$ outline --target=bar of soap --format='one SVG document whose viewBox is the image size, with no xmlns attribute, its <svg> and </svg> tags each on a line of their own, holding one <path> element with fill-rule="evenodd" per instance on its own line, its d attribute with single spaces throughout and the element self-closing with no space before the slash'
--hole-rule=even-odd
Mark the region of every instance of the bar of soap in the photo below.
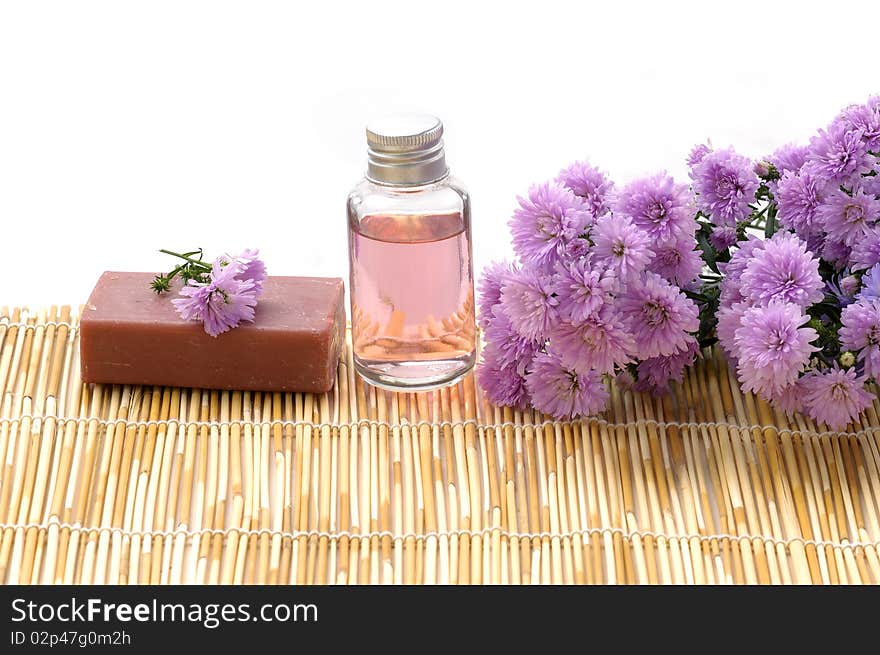
<svg viewBox="0 0 880 655">
<path fill-rule="evenodd" d="M 345 333 L 344 285 L 340 278 L 288 277 L 268 277 L 258 303 L 254 323 L 243 322 L 237 327 L 215 338 L 205 333 L 201 322 L 181 320 L 171 302 L 178 290 L 157 296 L 149 287 L 154 274 L 133 272 L 105 272 L 98 281 L 83 311 L 80 330 L 81 374 L 85 382 L 272 391 L 326 392 L 332 387 Z"/>
</svg>

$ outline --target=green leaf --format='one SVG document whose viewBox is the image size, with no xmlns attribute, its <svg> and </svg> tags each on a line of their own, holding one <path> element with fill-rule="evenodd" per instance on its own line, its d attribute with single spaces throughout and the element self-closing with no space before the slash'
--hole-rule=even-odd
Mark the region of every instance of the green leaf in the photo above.
<svg viewBox="0 0 880 655">
<path fill-rule="evenodd" d="M 775 234 L 778 229 L 778 224 L 776 220 L 776 213 L 775 208 L 767 212 L 766 216 L 765 233 L 765 238 L 771 238 Z"/>
<path fill-rule="evenodd" d="M 709 242 L 707 237 L 703 230 L 700 230 L 696 235 L 697 241 L 702 253 L 702 258 L 713 272 L 720 274 L 717 264 L 717 252 Z"/>
</svg>

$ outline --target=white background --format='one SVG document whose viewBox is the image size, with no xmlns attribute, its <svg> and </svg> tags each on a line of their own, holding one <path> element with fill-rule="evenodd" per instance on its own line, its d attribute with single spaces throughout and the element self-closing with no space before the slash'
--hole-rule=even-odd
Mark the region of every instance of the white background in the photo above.
<svg viewBox="0 0 880 655">
<path fill-rule="evenodd" d="M 363 124 L 370 116 L 388 111 L 417 110 L 439 114 L 447 128 L 447 159 L 473 195 L 476 265 L 510 253 L 506 222 L 519 194 L 576 158 L 588 158 L 621 181 L 663 168 L 686 180 L 683 160 L 693 143 L 707 139 L 757 158 L 789 140 L 805 140 L 843 106 L 880 91 L 877 40 L 880 3 L 825 3 L 817 10 L 804 3 L 736 2 L 717 3 L 537 2 L 327 2 L 0 2 L 0 305 L 83 303 L 101 270 L 160 270 L 169 264 L 155 249 L 205 247 L 210 253 L 259 246 L 272 273 L 347 276 L 344 199 L 364 168 Z"/>
</svg>

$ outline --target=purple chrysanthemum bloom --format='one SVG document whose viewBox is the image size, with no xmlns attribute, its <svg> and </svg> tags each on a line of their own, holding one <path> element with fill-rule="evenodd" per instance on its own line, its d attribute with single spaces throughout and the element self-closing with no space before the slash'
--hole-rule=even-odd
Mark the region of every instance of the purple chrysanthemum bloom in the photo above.
<svg viewBox="0 0 880 655">
<path fill-rule="evenodd" d="M 880 264 L 875 264 L 861 277 L 861 288 L 857 296 L 858 299 L 880 299 Z"/>
<path fill-rule="evenodd" d="M 722 272 L 724 275 L 725 282 L 730 281 L 738 285 L 741 277 L 753 257 L 766 245 L 767 241 L 753 234 L 748 234 L 746 239 L 737 243 L 738 247 L 731 257 L 730 261 L 723 264 Z"/>
<path fill-rule="evenodd" d="M 741 326 L 736 330 L 734 340 L 738 356 L 737 371 L 743 390 L 755 392 L 767 398 L 794 383 L 809 361 L 810 354 L 819 349 L 809 344 L 819 336 L 811 327 L 801 327 L 810 319 L 797 304 L 783 302 L 774 302 L 764 307 L 753 307 L 746 310 L 741 319 Z"/>
<path fill-rule="evenodd" d="M 868 152 L 860 130 L 851 128 L 843 122 L 837 121 L 830 125 L 827 131 L 822 130 L 810 141 L 810 153 L 805 166 L 819 178 L 828 180 L 836 184 L 845 183 L 855 176 L 870 171 L 875 160 Z"/>
<path fill-rule="evenodd" d="M 858 188 L 850 195 L 839 189 L 835 189 L 830 192 L 818 208 L 817 216 L 829 238 L 851 247 L 868 235 L 871 227 L 880 217 L 880 200 Z"/>
<path fill-rule="evenodd" d="M 784 226 L 795 231 L 800 235 L 810 231 L 817 222 L 816 214 L 825 194 L 826 181 L 818 178 L 808 170 L 803 170 L 799 173 L 788 171 L 784 172 L 776 187 L 775 196 L 778 208 L 778 220 Z"/>
<path fill-rule="evenodd" d="M 192 280 L 179 291 L 182 298 L 173 299 L 172 303 L 183 320 L 198 320 L 203 322 L 205 332 L 214 337 L 237 326 L 243 321 L 253 322 L 258 294 L 254 280 L 241 278 L 244 268 L 240 263 L 220 257 L 213 262 L 209 283 L 200 283 Z"/>
<path fill-rule="evenodd" d="M 538 354 L 533 362 L 532 369 L 526 376 L 526 382 L 534 407 L 538 410 L 559 419 L 568 419 L 596 414 L 604 410 L 609 394 L 601 375 L 594 370 L 583 375 L 563 366 L 560 357 L 552 351 Z"/>
<path fill-rule="evenodd" d="M 518 372 L 516 367 L 503 365 L 498 359 L 497 351 L 487 348 L 483 353 L 483 358 L 476 371 L 477 380 L 484 391 L 489 401 L 498 406 L 507 406 L 527 409 L 529 401 L 529 396 L 524 375 Z"/>
<path fill-rule="evenodd" d="M 507 315 L 515 330 L 524 338 L 530 340 L 543 340 L 549 332 L 551 326 L 558 317 L 557 306 L 559 300 L 553 296 L 552 277 L 542 275 L 533 269 L 526 267 L 505 277 L 501 289 L 501 308 Z"/>
<path fill-rule="evenodd" d="M 242 280 L 246 280 L 251 279 L 254 283 L 254 289 L 258 297 L 261 295 L 267 275 L 265 264 L 259 257 L 259 250 L 255 249 L 246 249 L 237 256 L 223 255 L 222 259 L 228 262 L 237 262 L 241 267 L 241 271 L 235 276 Z"/>
<path fill-rule="evenodd" d="M 636 276 L 644 270 L 653 253 L 649 247 L 650 239 L 647 233 L 637 227 L 625 216 L 607 215 L 597 221 L 592 233 L 594 244 L 593 251 L 598 261 L 615 271 L 619 279 L 625 281 Z"/>
<path fill-rule="evenodd" d="M 597 312 L 605 304 L 612 300 L 612 295 L 618 288 L 617 276 L 614 270 L 595 264 L 588 259 L 583 259 L 565 266 L 560 266 L 554 279 L 554 288 L 559 302 L 558 310 L 561 317 L 575 323 L 583 321 Z"/>
<path fill-rule="evenodd" d="M 487 351 L 491 349 L 491 358 L 497 367 L 503 369 L 509 366 L 514 367 L 521 376 L 526 368 L 541 347 L 541 342 L 524 338 L 516 331 L 507 315 L 500 306 L 496 306 L 493 317 L 485 333 Z"/>
<path fill-rule="evenodd" d="M 851 130 L 859 131 L 867 150 L 875 152 L 880 151 L 880 101 L 880 96 L 873 96 L 867 104 L 850 106 L 843 110 L 837 120 Z"/>
<path fill-rule="evenodd" d="M 616 213 L 630 217 L 635 225 L 645 231 L 655 240 L 668 240 L 678 236 L 692 235 L 695 225 L 693 219 L 694 212 L 690 206 L 690 195 L 686 185 L 675 183 L 672 177 L 663 172 L 650 177 L 636 180 L 626 185 L 619 194 L 616 206 Z"/>
<path fill-rule="evenodd" d="M 738 302 L 731 305 L 720 307 L 716 315 L 717 320 L 716 333 L 718 342 L 735 363 L 739 358 L 739 350 L 735 338 L 736 332 L 742 325 L 742 318 L 749 307 L 747 303 Z"/>
<path fill-rule="evenodd" d="M 584 161 L 580 161 L 572 164 L 560 172 L 556 181 L 561 184 L 577 196 L 583 199 L 592 216 L 597 218 L 609 212 L 613 203 L 614 185 L 604 172 Z"/>
<path fill-rule="evenodd" d="M 721 306 L 729 306 L 744 299 L 740 285 L 741 278 L 747 266 L 755 254 L 764 247 L 766 241 L 750 233 L 745 240 L 737 242 L 738 247 L 733 253 L 729 262 L 723 262 L 718 264 L 720 271 L 723 275 L 721 286 Z"/>
<path fill-rule="evenodd" d="M 856 242 L 852 249 L 850 260 L 850 264 L 853 270 L 864 270 L 870 268 L 880 262 L 880 227 L 872 226 L 864 237 Z"/>
<path fill-rule="evenodd" d="M 798 234 L 806 243 L 808 251 L 815 253 L 821 253 L 825 246 L 825 233 L 818 227 L 805 234 Z"/>
<path fill-rule="evenodd" d="M 565 260 L 571 250 L 578 248 L 577 242 L 593 221 L 584 201 L 559 184 L 542 184 L 531 187 L 527 198 L 518 197 L 519 205 L 509 223 L 514 249 L 524 263 L 532 263 L 551 273 L 556 263 Z"/>
<path fill-rule="evenodd" d="M 686 161 L 687 165 L 691 168 L 700 163 L 706 155 L 712 151 L 710 145 L 706 144 L 698 144 L 691 149 Z"/>
<path fill-rule="evenodd" d="M 693 236 L 679 236 L 668 240 L 658 242 L 653 248 L 654 254 L 648 266 L 649 270 L 682 287 L 686 287 L 698 277 L 703 267 L 703 263 L 700 251 L 695 249 L 696 242 Z"/>
<path fill-rule="evenodd" d="M 770 395 L 769 399 L 774 405 L 777 408 L 789 415 L 802 411 L 803 404 L 801 397 L 800 385 L 796 382 Z"/>
<path fill-rule="evenodd" d="M 806 250 L 806 244 L 795 235 L 787 232 L 777 232 L 772 238 L 766 241 L 762 249 L 755 252 L 740 279 L 740 291 L 744 298 L 750 299 L 754 304 L 765 305 L 772 301 L 782 301 L 789 302 L 805 307 L 822 300 L 824 285 L 819 272 L 819 260 Z"/>
<path fill-rule="evenodd" d="M 719 226 L 713 228 L 709 237 L 709 241 L 714 248 L 719 251 L 723 251 L 736 244 L 738 236 L 736 228 L 731 226 Z"/>
<path fill-rule="evenodd" d="M 610 306 L 606 306 L 601 310 L 580 323 L 561 322 L 554 327 L 550 337 L 553 348 L 566 368 L 585 374 L 594 369 L 602 373 L 611 373 L 615 367 L 622 367 L 631 361 L 631 355 L 634 350 L 634 342 L 619 314 Z"/>
<path fill-rule="evenodd" d="M 821 245 L 817 249 L 820 254 L 821 259 L 832 264 L 838 270 L 843 269 L 851 259 L 851 255 L 852 249 L 841 241 L 829 238 L 822 239 Z M 808 249 L 814 252 L 808 244 Z"/>
<path fill-rule="evenodd" d="M 866 193 L 875 197 L 880 197 L 880 174 L 876 175 L 861 177 L 860 183 L 862 190 Z"/>
<path fill-rule="evenodd" d="M 478 284 L 479 300 L 479 307 L 478 322 L 481 328 L 486 329 L 494 316 L 493 309 L 501 302 L 501 289 L 506 277 L 518 270 L 513 264 L 505 262 L 493 262 L 485 268 Z"/>
<path fill-rule="evenodd" d="M 799 383 L 804 409 L 816 422 L 825 423 L 835 430 L 842 430 L 872 404 L 874 397 L 863 388 L 866 380 L 863 376 L 857 376 L 855 369 L 851 368 L 845 371 L 836 367 L 822 372 L 814 371 L 804 376 Z"/>
<path fill-rule="evenodd" d="M 678 289 L 659 276 L 650 272 L 645 272 L 639 282 L 628 286 L 625 294 L 618 299 L 619 311 L 628 325 L 635 342 L 635 352 L 640 359 L 646 359 L 658 356 L 669 356 L 687 347 L 690 332 L 695 332 L 699 326 L 697 306 Z"/>
<path fill-rule="evenodd" d="M 748 159 L 738 154 L 731 148 L 708 153 L 692 170 L 693 184 L 694 191 L 698 194 L 697 201 L 699 208 L 717 225 L 734 226 L 748 216 L 751 212 L 750 203 L 754 201 L 759 182 Z"/>
<path fill-rule="evenodd" d="M 683 382 L 683 374 L 685 369 L 693 364 L 699 352 L 699 347 L 695 338 L 690 338 L 685 349 L 670 356 L 660 356 L 644 360 L 639 363 L 637 368 L 638 374 L 638 379 L 634 386 L 636 390 L 657 393 L 668 391 L 670 382 L 675 381 L 679 383 Z"/>
<path fill-rule="evenodd" d="M 841 315 L 842 326 L 839 331 L 839 337 L 841 345 L 848 350 L 858 351 L 858 360 L 864 364 L 864 372 L 868 377 L 877 379 L 880 374 L 880 300 L 876 299 L 863 300 L 849 305 L 844 308 Z"/>
<path fill-rule="evenodd" d="M 810 149 L 807 146 L 790 143 L 779 148 L 767 158 L 776 168 L 780 175 L 787 171 L 796 172 L 802 167 L 806 160 Z"/>
<path fill-rule="evenodd" d="M 245 249 L 242 253 L 235 255 L 224 254 L 217 257 L 216 263 L 223 267 L 225 267 L 232 263 L 236 264 L 238 268 L 235 277 L 240 280 L 251 280 L 254 284 L 253 288 L 258 298 L 262 293 L 263 289 L 263 285 L 267 277 L 266 267 L 264 263 L 259 257 L 259 250 L 255 249 Z"/>
</svg>

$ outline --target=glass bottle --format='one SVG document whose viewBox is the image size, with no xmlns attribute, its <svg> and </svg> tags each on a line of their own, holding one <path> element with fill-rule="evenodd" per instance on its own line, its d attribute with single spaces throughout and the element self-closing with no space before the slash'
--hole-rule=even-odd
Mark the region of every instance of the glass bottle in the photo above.
<svg viewBox="0 0 880 655">
<path fill-rule="evenodd" d="M 396 390 L 425 390 L 457 381 L 473 368 L 476 356 L 476 341 L 469 195 L 463 186 L 448 174 L 442 142 L 443 125 L 436 117 L 421 115 L 396 115 L 377 120 L 367 126 L 368 160 L 367 176 L 351 191 L 347 204 L 349 239 L 351 316 L 354 365 L 359 374 L 371 384 Z"/>
</svg>

